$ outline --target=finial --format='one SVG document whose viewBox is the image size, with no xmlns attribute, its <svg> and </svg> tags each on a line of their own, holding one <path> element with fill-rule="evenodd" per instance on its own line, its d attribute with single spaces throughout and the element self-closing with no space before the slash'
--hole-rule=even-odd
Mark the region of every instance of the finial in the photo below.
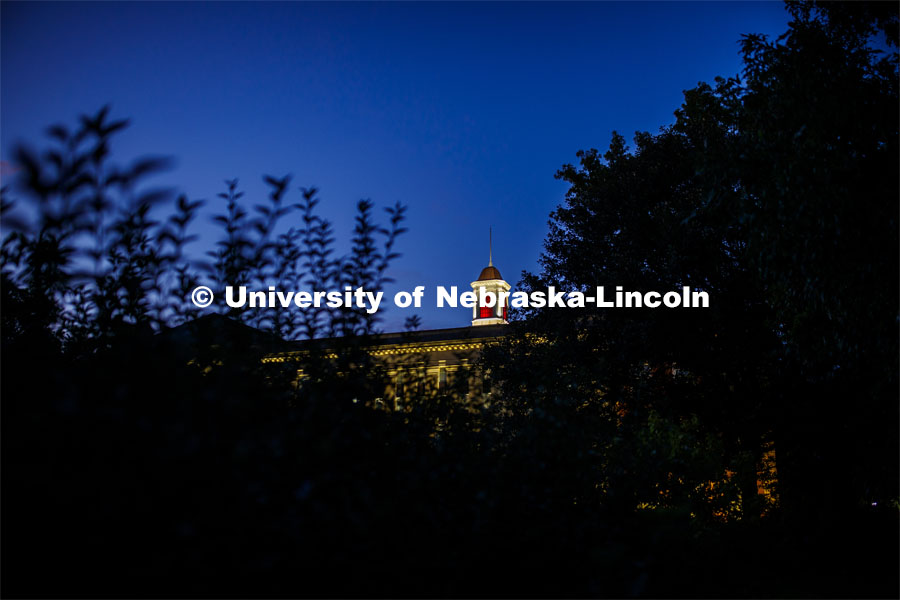
<svg viewBox="0 0 900 600">
<path fill-rule="evenodd" d="M 492 227 L 489 227 L 489 266 L 493 266 L 492 263 Z"/>
</svg>

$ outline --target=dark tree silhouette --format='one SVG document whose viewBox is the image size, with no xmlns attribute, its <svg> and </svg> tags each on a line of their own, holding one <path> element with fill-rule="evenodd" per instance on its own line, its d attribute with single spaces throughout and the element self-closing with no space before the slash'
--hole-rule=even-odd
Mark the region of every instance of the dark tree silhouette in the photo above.
<svg viewBox="0 0 900 600">
<path fill-rule="evenodd" d="M 688 90 L 674 122 L 655 134 L 637 133 L 633 150 L 615 133 L 607 151 L 587 150 L 557 173 L 570 186 L 564 203 L 552 214 L 539 274 L 525 274 L 521 288 L 589 289 L 601 284 L 639 290 L 702 289 L 711 295 L 710 309 L 520 310 L 510 335 L 478 364 L 498 391 L 484 401 L 464 401 L 463 377 L 454 393 L 412 384 L 395 410 L 379 402 L 386 374 L 364 349 L 379 320 L 360 310 L 226 311 L 202 315 L 188 300 L 194 286 L 296 289 L 379 288 L 387 282 L 405 220 L 404 206 L 390 207 L 382 225 L 370 200 L 359 201 L 347 257 L 335 254 L 336 227 L 318 214 L 319 190 L 293 187 L 290 176 L 264 178 L 269 196 L 253 204 L 231 178 L 211 209 L 221 236 L 213 248 L 194 248 L 203 202 L 153 185 L 169 162 L 147 157 L 124 167 L 111 162 L 112 139 L 127 126 L 104 109 L 71 127 L 52 126 L 50 149 L 17 151 L 18 185 L 0 193 L 3 240 L 0 249 L 2 352 L 3 594 L 16 597 L 253 596 L 610 596 L 897 597 L 897 279 L 897 14 L 885 4 L 791 4 L 790 30 L 778 41 L 744 37 L 745 72 Z M 261 362 L 287 339 L 304 341 L 299 363 Z"/>
</svg>

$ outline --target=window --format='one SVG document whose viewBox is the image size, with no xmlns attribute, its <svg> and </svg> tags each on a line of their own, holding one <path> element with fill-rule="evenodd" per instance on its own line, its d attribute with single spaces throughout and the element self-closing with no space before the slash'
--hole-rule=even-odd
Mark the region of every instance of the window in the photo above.
<svg viewBox="0 0 900 600">
<path fill-rule="evenodd" d="M 402 371 L 398 371 L 396 376 L 395 393 L 395 397 L 402 397 L 404 393 L 404 379 Z"/>
<path fill-rule="evenodd" d="M 439 384 L 439 388 L 445 388 L 447 385 L 447 371 L 446 367 L 439 367 L 439 378 L 438 382 Z"/>
<path fill-rule="evenodd" d="M 502 308 L 502 316 L 503 320 L 507 320 L 507 306 L 504 305 Z"/>
<path fill-rule="evenodd" d="M 492 307 L 482 306 L 479 309 L 479 318 L 491 318 L 494 316 Z"/>
</svg>

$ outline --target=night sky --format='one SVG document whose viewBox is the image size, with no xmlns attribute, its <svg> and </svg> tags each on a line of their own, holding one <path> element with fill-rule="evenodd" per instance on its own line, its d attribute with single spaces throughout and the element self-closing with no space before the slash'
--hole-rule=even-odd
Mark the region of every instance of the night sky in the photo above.
<svg viewBox="0 0 900 600">
<path fill-rule="evenodd" d="M 380 207 L 399 201 L 409 206 L 408 232 L 400 242 L 392 290 L 457 285 L 466 288 L 487 263 L 488 227 L 493 225 L 494 263 L 514 287 L 523 269 L 536 270 L 549 213 L 562 201 L 566 188 L 553 174 L 582 148 L 605 148 L 614 129 L 630 138 L 637 129 L 653 131 L 672 122 L 685 88 L 740 72 L 739 40 L 742 33 L 781 34 L 789 17 L 780 2 L 721 3 L 422 4 L 214 3 L 3 3 L 0 7 L 0 150 L 7 175 L 15 142 L 42 142 L 45 126 L 58 122 L 73 124 L 77 116 L 111 103 L 114 117 L 130 117 L 133 123 L 114 147 L 114 159 L 122 162 L 146 153 L 175 156 L 178 167 L 157 179 L 197 199 L 209 199 L 200 227 L 203 238 L 192 246 L 198 257 L 213 244 L 209 215 L 226 178 L 239 177 L 251 205 L 266 193 L 261 176 L 294 174 L 294 186 L 320 187 L 323 214 L 333 221 L 343 251 L 349 242 L 355 201 L 369 197 Z M 430 292 L 421 311 L 424 329 L 468 325 L 471 309 L 436 309 Z M 383 311 L 385 330 L 397 330 L 411 311 Z"/>
</svg>

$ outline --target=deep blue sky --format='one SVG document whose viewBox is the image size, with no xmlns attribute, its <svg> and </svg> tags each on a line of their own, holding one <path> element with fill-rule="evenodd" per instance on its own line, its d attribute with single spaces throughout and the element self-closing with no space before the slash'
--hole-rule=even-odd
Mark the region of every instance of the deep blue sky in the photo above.
<svg viewBox="0 0 900 600">
<path fill-rule="evenodd" d="M 349 239 L 355 200 L 369 197 L 382 207 L 398 201 L 409 205 L 408 227 L 393 274 L 400 288 L 468 285 L 486 264 L 488 227 L 493 224 L 495 263 L 513 286 L 523 269 L 536 270 L 550 211 L 562 201 L 566 188 L 553 174 L 581 148 L 605 148 L 614 129 L 627 136 L 671 123 L 683 91 L 719 75 L 736 75 L 741 67 L 738 42 L 742 33 L 780 34 L 786 29 L 787 13 L 777 2 L 504 4 L 364 3 L 1 3 L 0 12 L 0 155 L 8 162 L 15 141 L 39 142 L 45 127 L 112 103 L 114 116 L 132 118 L 132 126 L 119 138 L 114 157 L 123 161 L 144 153 L 175 156 L 178 168 L 161 178 L 193 198 L 214 199 L 225 178 L 239 177 L 251 203 L 264 194 L 261 175 L 293 173 L 295 187 L 314 185 L 321 189 L 323 213 L 333 221 L 343 245 Z M 431 293 L 420 313 L 425 328 L 467 325 L 469 310 L 435 309 Z M 394 309 L 383 313 L 385 330 L 399 329 L 407 312 Z"/>
</svg>

